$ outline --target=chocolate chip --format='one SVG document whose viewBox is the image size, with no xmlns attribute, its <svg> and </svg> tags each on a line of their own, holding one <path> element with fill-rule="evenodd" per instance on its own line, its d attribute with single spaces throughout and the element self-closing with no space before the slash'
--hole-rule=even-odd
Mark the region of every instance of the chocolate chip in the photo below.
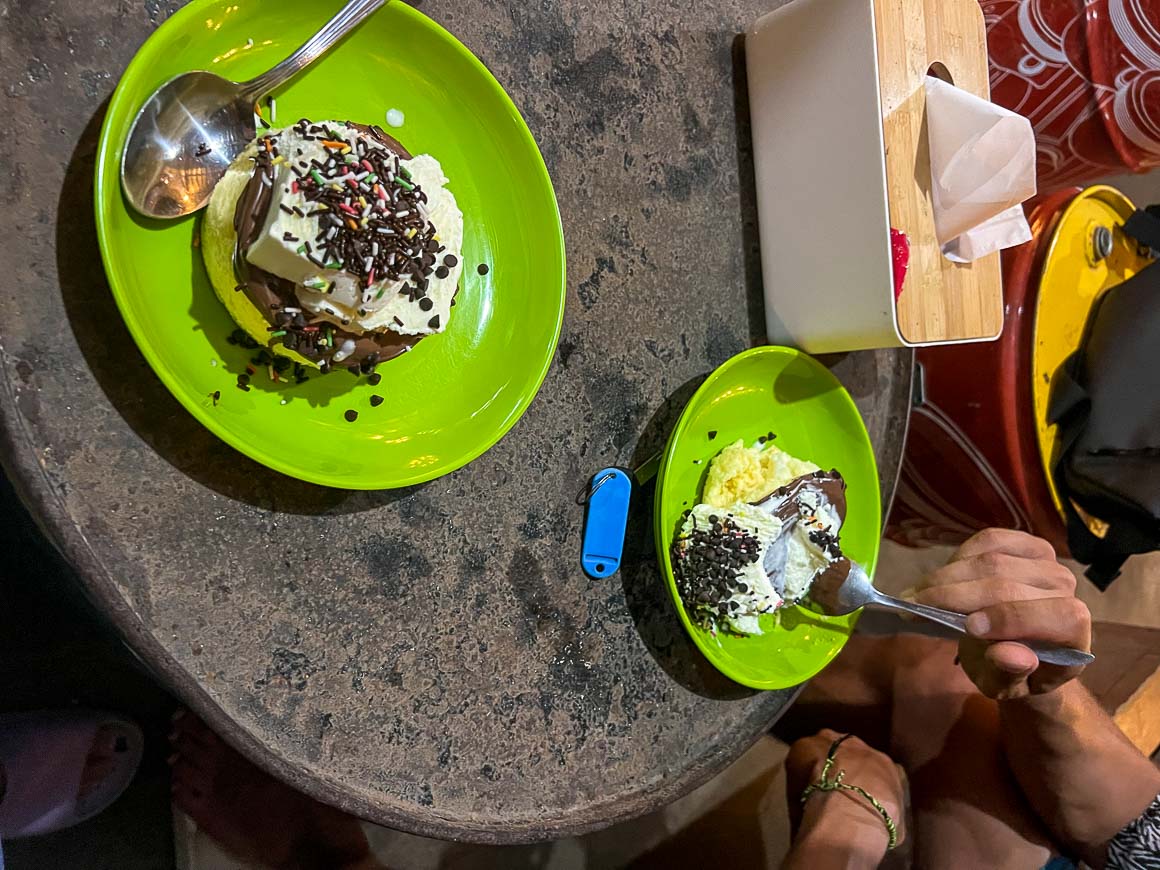
<svg viewBox="0 0 1160 870">
<path fill-rule="evenodd" d="M 347 368 L 355 377 L 360 377 L 362 373 L 360 364 L 356 362 L 348 365 Z"/>
<path fill-rule="evenodd" d="M 439 315 L 436 315 L 428 321 L 428 327 L 432 329 L 439 329 L 440 320 Z"/>
<path fill-rule="evenodd" d="M 477 268 L 478 274 L 482 276 L 487 274 L 490 270 L 488 264 L 480 264 Z"/>
<path fill-rule="evenodd" d="M 708 433 L 708 440 L 714 440 L 717 436 L 719 431 L 715 430 L 710 430 Z"/>
<path fill-rule="evenodd" d="M 419 300 L 419 305 L 420 309 L 424 311 L 428 311 L 432 309 L 434 305 L 433 301 L 428 297 L 424 297 Z"/>
<path fill-rule="evenodd" d="M 448 277 L 450 271 L 444 266 L 440 266 L 435 270 L 435 274 L 437 278 L 442 279 Z"/>
<path fill-rule="evenodd" d="M 382 396 L 375 394 L 370 397 L 370 403 L 373 407 L 377 407 L 383 403 L 384 399 Z"/>
<path fill-rule="evenodd" d="M 352 409 L 348 409 L 350 410 L 345 411 L 344 416 L 345 420 L 349 422 L 354 422 L 358 417 L 358 412 Z"/>
</svg>

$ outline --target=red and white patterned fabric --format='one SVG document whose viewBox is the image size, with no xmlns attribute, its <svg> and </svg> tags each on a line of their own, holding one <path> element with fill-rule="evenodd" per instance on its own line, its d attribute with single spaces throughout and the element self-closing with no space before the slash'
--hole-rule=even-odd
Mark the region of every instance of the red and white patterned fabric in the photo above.
<svg viewBox="0 0 1160 870">
<path fill-rule="evenodd" d="M 1036 132 L 1038 158 L 1037 167 L 1040 193 L 1067 185 L 1087 183 L 1107 175 L 1127 170 L 1145 171 L 1160 164 L 1160 0 L 981 0 L 987 28 L 992 100 L 1029 118 Z"/>
</svg>

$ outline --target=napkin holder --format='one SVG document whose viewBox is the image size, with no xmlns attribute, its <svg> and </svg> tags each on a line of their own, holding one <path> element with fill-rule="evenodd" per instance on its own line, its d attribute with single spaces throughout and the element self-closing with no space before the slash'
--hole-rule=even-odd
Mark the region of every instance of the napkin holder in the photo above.
<svg viewBox="0 0 1160 870">
<path fill-rule="evenodd" d="M 988 68 L 983 14 L 976 0 L 796 0 L 762 17 L 745 37 L 768 338 L 772 343 L 793 345 L 813 353 L 993 340 L 1003 329 L 1002 279 L 998 252 L 964 265 L 942 255 L 934 228 L 924 82 L 927 72 L 989 100 Z M 890 227 L 904 231 L 910 242 L 909 268 L 900 298 L 893 298 Z"/>
</svg>

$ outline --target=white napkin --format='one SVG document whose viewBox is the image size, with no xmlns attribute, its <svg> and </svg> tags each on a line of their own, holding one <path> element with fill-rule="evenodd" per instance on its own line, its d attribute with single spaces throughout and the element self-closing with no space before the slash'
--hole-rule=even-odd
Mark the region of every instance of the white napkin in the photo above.
<svg viewBox="0 0 1160 870">
<path fill-rule="evenodd" d="M 1032 126 L 1026 118 L 929 75 L 926 79 L 926 110 L 930 149 L 933 206 L 936 234 L 944 255 L 953 260 L 967 263 L 995 251 L 1028 241 L 1033 236 L 1019 204 L 1036 194 L 1035 141 Z"/>
</svg>

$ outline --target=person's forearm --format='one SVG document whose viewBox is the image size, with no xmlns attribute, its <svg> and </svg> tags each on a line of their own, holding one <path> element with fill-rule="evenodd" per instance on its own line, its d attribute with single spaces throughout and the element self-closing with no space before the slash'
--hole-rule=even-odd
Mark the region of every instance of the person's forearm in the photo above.
<svg viewBox="0 0 1160 870">
<path fill-rule="evenodd" d="M 1052 833 L 1095 867 L 1103 867 L 1108 841 L 1147 807 L 1160 791 L 1160 771 L 1130 743 L 1113 721 L 1076 680 L 1052 692 L 999 702 L 1001 729 L 1007 760 L 1028 800 Z"/>
</svg>

